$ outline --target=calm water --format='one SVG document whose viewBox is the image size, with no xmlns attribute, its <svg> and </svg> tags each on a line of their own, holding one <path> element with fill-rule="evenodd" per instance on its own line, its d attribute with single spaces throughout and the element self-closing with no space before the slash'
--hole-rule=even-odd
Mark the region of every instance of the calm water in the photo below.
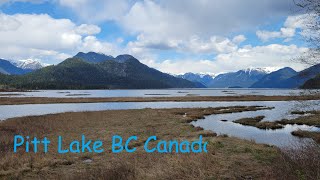
<svg viewBox="0 0 320 180">
<path fill-rule="evenodd" d="M 299 128 L 301 129 L 315 131 L 320 131 L 320 129 L 318 128 L 307 126 L 297 126 L 287 125 L 284 129 L 278 130 L 261 130 L 254 127 L 245 126 L 231 122 L 234 120 L 247 117 L 254 117 L 264 115 L 265 117 L 264 121 L 272 121 L 279 120 L 284 118 L 291 119 L 298 117 L 300 115 L 292 115 L 291 112 L 297 110 L 303 111 L 304 110 L 320 110 L 320 101 L 307 101 L 303 102 L 291 101 L 262 101 L 260 102 L 122 102 L 100 103 L 89 103 L 67 104 L 39 104 L 17 105 L 0 105 L 0 120 L 4 120 L 10 118 L 37 115 L 53 114 L 57 113 L 68 112 L 93 111 L 110 110 L 138 109 L 149 108 L 185 108 L 208 107 L 248 106 L 258 106 L 275 107 L 275 109 L 226 114 L 214 115 L 207 116 L 204 120 L 199 120 L 192 123 L 195 126 L 200 126 L 207 130 L 212 130 L 220 134 L 227 134 L 233 136 L 255 141 L 259 143 L 264 143 L 279 146 L 285 146 L 294 142 L 299 142 L 298 138 L 292 136 L 290 132 Z M 227 122 L 223 122 L 220 120 L 228 120 Z"/>
<path fill-rule="evenodd" d="M 290 114 L 291 111 L 298 110 L 306 110 L 311 106 L 315 108 L 320 108 L 319 106 L 315 106 L 315 104 L 320 103 L 319 101 L 307 101 L 302 104 L 300 102 L 292 101 L 267 101 L 253 102 L 248 101 L 244 102 L 118 102 L 96 103 L 77 103 L 55 104 L 36 104 L 14 105 L 0 105 L 0 120 L 4 120 L 10 118 L 27 116 L 53 114 L 65 112 L 99 111 L 106 110 L 122 110 L 129 109 L 160 108 L 195 108 L 200 107 L 204 108 L 209 107 L 217 107 L 240 106 L 257 106 L 276 107 L 271 110 L 261 110 L 258 112 L 249 112 L 241 113 L 236 115 L 230 114 L 229 117 L 231 120 L 235 120 L 236 118 L 249 117 L 253 117 L 262 115 L 266 116 L 265 120 L 271 121 L 280 119 L 284 118 L 291 119 L 298 116 Z M 306 107 L 305 103 L 312 104 L 307 106 Z"/>
<path fill-rule="evenodd" d="M 239 124 L 231 122 L 242 117 L 255 117 L 258 115 L 262 115 L 265 113 L 258 112 L 254 113 L 250 112 L 248 113 L 238 113 L 218 115 L 211 115 L 206 117 L 205 119 L 196 121 L 191 123 L 197 127 L 202 127 L 206 130 L 211 130 L 219 134 L 226 134 L 230 136 L 238 137 L 243 139 L 252 140 L 258 143 L 262 143 L 266 144 L 275 145 L 279 147 L 284 147 L 292 145 L 294 143 L 298 143 L 302 140 L 297 137 L 291 135 L 291 132 L 299 129 L 303 130 L 312 131 L 320 131 L 320 128 L 315 127 L 311 126 L 301 125 L 286 125 L 283 129 L 271 130 L 262 130 L 255 127 L 246 126 Z M 225 122 L 220 120 L 228 120 Z M 235 117 L 239 116 L 239 118 Z"/>
<path fill-rule="evenodd" d="M 293 95 L 299 95 L 304 92 L 304 90 L 290 89 L 209 89 L 165 89 L 143 90 L 44 90 L 28 92 L 0 92 L 0 95 L 10 97 L 54 97 L 67 98 L 90 97 L 164 97 L 187 96 L 226 96 L 249 95 L 260 95 L 273 96 L 278 95 L 282 96 Z"/>
</svg>

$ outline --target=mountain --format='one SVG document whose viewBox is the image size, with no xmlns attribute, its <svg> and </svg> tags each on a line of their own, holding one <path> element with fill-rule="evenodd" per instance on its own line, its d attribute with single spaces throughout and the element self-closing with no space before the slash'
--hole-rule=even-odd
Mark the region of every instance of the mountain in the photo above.
<svg viewBox="0 0 320 180">
<path fill-rule="evenodd" d="M 139 89 L 146 88 L 144 89 L 157 88 L 193 88 L 197 86 L 189 81 L 171 76 L 149 67 L 141 63 L 135 58 L 129 55 L 121 55 L 111 60 L 106 59 L 98 63 L 91 63 L 97 61 L 97 58 L 102 54 L 91 54 L 94 59 L 86 58 L 88 59 L 78 58 L 70 58 L 55 66 L 48 66 L 22 76 L 10 76 L 2 81 L 9 83 L 5 85 L 13 86 L 17 88 L 36 89 L 95 89 L 108 88 L 131 89 L 135 88 Z"/>
<path fill-rule="evenodd" d="M 300 72 L 296 75 L 292 77 L 287 79 L 280 82 L 278 86 L 274 87 L 277 88 L 298 88 L 304 85 L 305 82 L 313 78 L 315 78 L 319 73 L 320 75 L 320 64 L 319 64 L 312 66 Z"/>
<path fill-rule="evenodd" d="M 208 84 L 208 87 L 213 88 L 219 88 L 238 87 L 247 88 L 254 84 L 254 83 L 258 81 L 263 77 L 269 73 L 265 69 L 259 68 L 253 69 L 255 68 L 249 68 L 244 70 L 240 70 L 236 72 L 232 72 L 218 75 Z"/>
<path fill-rule="evenodd" d="M 319 74 L 314 78 L 310 79 L 303 84 L 301 88 L 306 89 L 320 89 L 320 74 Z"/>
<path fill-rule="evenodd" d="M 201 83 L 204 87 L 207 87 L 211 82 L 212 80 L 213 82 L 214 76 L 215 75 L 203 74 L 199 73 L 197 74 L 189 72 L 190 73 L 186 73 L 182 75 L 176 75 L 176 77 L 182 78 L 190 81 L 193 82 Z"/>
<path fill-rule="evenodd" d="M 33 71 L 34 70 L 40 69 L 49 65 L 50 64 L 45 64 L 40 62 L 40 61 L 32 59 L 27 59 L 25 60 L 13 61 L 12 64 L 22 69 L 29 70 Z"/>
<path fill-rule="evenodd" d="M 9 75 L 13 74 L 14 75 L 19 75 L 24 74 L 28 71 L 25 71 L 25 70 L 18 67 L 17 67 L 11 63 L 12 62 L 6 60 L 0 59 L 0 73 L 5 74 L 9 74 Z"/>
<path fill-rule="evenodd" d="M 100 53 L 90 52 L 86 53 L 80 52 L 78 54 L 74 56 L 74 58 L 78 58 L 82 59 L 87 62 L 92 63 L 98 63 L 108 60 L 114 60 L 114 57 Z"/>
<path fill-rule="evenodd" d="M 296 71 L 289 67 L 286 67 L 279 70 L 266 75 L 263 77 L 257 82 L 252 85 L 251 88 L 276 88 L 284 85 L 283 82 L 283 81 L 292 77 L 298 74 Z"/>
</svg>

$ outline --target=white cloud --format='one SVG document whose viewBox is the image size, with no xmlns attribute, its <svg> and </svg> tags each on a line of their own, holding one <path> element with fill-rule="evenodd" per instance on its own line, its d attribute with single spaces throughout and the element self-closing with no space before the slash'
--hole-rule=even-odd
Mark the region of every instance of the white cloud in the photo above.
<svg viewBox="0 0 320 180">
<path fill-rule="evenodd" d="M 167 0 L 159 1 L 146 0 L 142 1 L 138 1 L 132 6 L 130 10 L 119 22 L 129 31 L 135 33 L 143 33 L 147 35 L 156 35 L 167 38 L 170 37 L 190 37 L 194 35 L 197 35 L 202 37 L 215 35 L 224 36 L 229 33 L 241 30 L 248 30 L 253 29 L 263 22 L 267 23 L 267 19 L 277 18 L 287 14 L 290 10 L 291 0 L 263 0 L 265 1 L 247 0 L 238 1 L 228 0 L 223 1 L 217 0 L 189 0 L 182 3 L 178 0 Z"/>
<path fill-rule="evenodd" d="M 142 51 L 147 51 L 148 49 L 159 50 L 173 50 L 184 53 L 213 54 L 222 53 L 226 53 L 234 51 L 238 48 L 238 44 L 245 40 L 245 36 L 241 35 L 236 36 L 231 40 L 227 38 L 212 36 L 207 39 L 202 39 L 198 36 L 193 36 L 189 38 L 185 39 L 172 38 L 170 39 L 163 39 L 159 37 L 147 36 L 140 34 L 137 38 L 137 40 L 132 42 L 128 42 L 128 47 L 137 50 Z"/>
<path fill-rule="evenodd" d="M 125 14 L 129 7 L 128 1 L 124 0 L 119 0 L 115 1 L 111 0 L 58 0 L 60 5 L 71 9 L 72 10 L 83 20 L 90 23 L 95 22 L 99 22 L 109 20 L 116 20 L 121 17 Z"/>
<path fill-rule="evenodd" d="M 152 67 L 159 69 L 162 71 L 170 73 L 179 74 L 187 72 L 204 72 L 219 73 L 223 72 L 236 71 L 240 69 L 245 69 L 249 67 L 260 68 L 278 68 L 285 67 L 289 66 L 297 70 L 301 70 L 305 68 L 305 66 L 299 63 L 295 63 L 292 59 L 296 57 L 301 53 L 302 53 L 308 50 L 305 48 L 300 48 L 295 45 L 289 45 L 289 46 L 277 44 L 273 44 L 265 46 L 259 46 L 255 47 L 247 46 L 230 53 L 220 54 L 213 60 L 196 60 L 192 59 L 180 60 L 166 60 L 162 62 L 158 62 L 150 59 L 144 62 Z"/>
<path fill-rule="evenodd" d="M 98 40 L 95 36 L 88 36 L 83 39 L 83 42 L 80 48 L 82 52 L 83 51 L 87 52 L 91 51 L 95 52 L 104 53 L 110 55 L 116 55 L 120 53 L 118 49 L 114 44 L 106 42 L 102 42 Z"/>
<path fill-rule="evenodd" d="M 82 24 L 83 25 L 79 25 L 81 26 L 77 27 L 75 31 L 76 31 L 76 33 L 83 35 L 92 35 L 97 34 L 101 32 L 101 28 L 95 25 Z"/>
<path fill-rule="evenodd" d="M 307 23 L 314 20 L 314 17 L 307 14 L 301 14 L 303 15 L 288 16 L 288 17 L 284 23 L 283 27 L 278 31 L 272 31 L 258 30 L 256 33 L 256 34 L 261 40 L 265 42 L 270 40 L 271 39 L 280 38 L 284 38 L 285 40 L 283 41 L 287 42 L 291 40 L 296 34 L 297 29 L 303 30 L 302 31 L 302 33 L 305 33 L 306 28 L 307 29 L 306 25 L 309 24 Z"/>
<path fill-rule="evenodd" d="M 1 15 L 0 13 L 0 23 L 1 21 L 0 27 L 0 31 L 10 31 L 15 30 L 22 24 L 14 18 L 13 18 L 9 16 Z"/>
<path fill-rule="evenodd" d="M 42 3 L 47 1 L 49 0 L 0 0 L 0 5 L 3 4 L 7 3 L 22 2 L 38 3 Z"/>
<path fill-rule="evenodd" d="M 245 41 L 246 39 L 247 38 L 243 35 L 237 35 L 239 36 L 235 36 L 232 40 L 232 42 L 236 43 L 234 44 L 239 44 Z"/>
<path fill-rule="evenodd" d="M 25 59 L 32 58 L 43 59 L 48 63 L 57 63 L 70 56 L 70 54 L 74 54 L 80 51 L 94 51 L 108 53 L 115 53 L 115 48 L 111 47 L 110 43 L 105 42 L 101 42 L 91 35 L 101 32 L 98 26 L 87 24 L 83 24 L 78 26 L 69 19 L 55 19 L 46 14 L 21 14 L 9 15 L 0 13 L 0 52 L 1 58 L 10 59 Z"/>
</svg>

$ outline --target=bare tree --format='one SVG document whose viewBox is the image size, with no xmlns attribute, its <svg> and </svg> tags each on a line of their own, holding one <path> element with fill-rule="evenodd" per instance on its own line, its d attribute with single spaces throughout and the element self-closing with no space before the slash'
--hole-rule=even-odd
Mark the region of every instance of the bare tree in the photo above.
<svg viewBox="0 0 320 180">
<path fill-rule="evenodd" d="M 320 0 L 293 0 L 295 4 L 299 9 L 301 12 L 307 15 L 303 21 L 305 29 L 302 33 L 302 35 L 305 40 L 308 43 L 309 47 L 309 51 L 303 54 L 298 58 L 297 59 L 302 63 L 309 65 L 315 65 L 320 63 Z"/>
</svg>

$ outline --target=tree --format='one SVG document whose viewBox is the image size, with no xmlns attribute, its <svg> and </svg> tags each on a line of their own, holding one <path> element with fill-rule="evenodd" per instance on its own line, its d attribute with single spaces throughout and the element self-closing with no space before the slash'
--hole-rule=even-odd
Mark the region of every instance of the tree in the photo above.
<svg viewBox="0 0 320 180">
<path fill-rule="evenodd" d="M 301 62 L 308 65 L 315 65 L 320 63 L 320 1 L 318 0 L 293 0 L 295 4 L 299 9 L 302 13 L 306 14 L 307 19 L 303 21 L 305 29 L 302 33 L 302 35 L 306 42 L 308 43 L 309 47 L 309 51 L 301 55 L 298 59 Z"/>
</svg>

